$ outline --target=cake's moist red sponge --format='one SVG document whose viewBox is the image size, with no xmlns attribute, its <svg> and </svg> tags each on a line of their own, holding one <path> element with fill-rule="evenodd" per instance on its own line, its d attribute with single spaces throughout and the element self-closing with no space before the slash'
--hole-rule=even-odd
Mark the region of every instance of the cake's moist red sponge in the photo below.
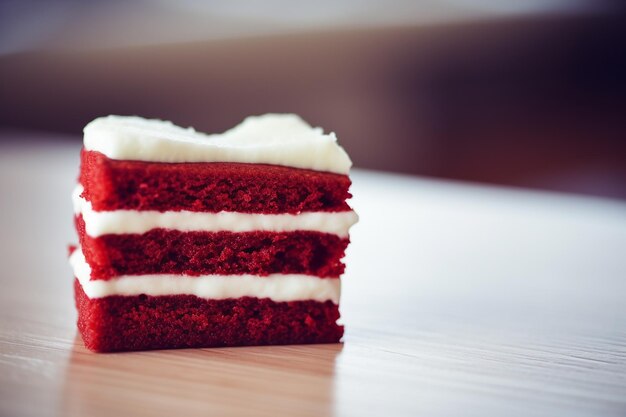
<svg viewBox="0 0 626 417">
<path fill-rule="evenodd" d="M 339 342 L 343 334 L 343 327 L 336 323 L 339 317 L 338 306 L 330 301 L 324 303 L 315 301 L 275 302 L 269 299 L 243 298 L 220 300 L 209 300 L 190 295 L 162 296 L 111 296 L 89 300 L 77 279 L 74 283 L 76 305 L 78 312 L 78 327 L 86 347 L 93 351 L 104 352 L 158 349 L 256 345 L 331 343 Z"/>
<path fill-rule="evenodd" d="M 172 211 L 188 210 L 202 212 L 234 211 L 252 213 L 296 213 L 304 211 L 343 211 L 351 210 L 345 200 L 351 197 L 348 190 L 352 181 L 345 175 L 271 165 L 234 163 L 165 163 L 113 160 L 98 152 L 82 150 L 81 155 L 81 165 L 79 181 L 84 187 L 83 197 L 90 201 L 95 211 L 104 211 L 122 209 Z"/>
<path fill-rule="evenodd" d="M 342 261 L 349 239 L 330 234 L 306 231 L 286 232 L 184 232 L 166 229 L 154 229 L 143 234 L 106 235 L 94 238 L 86 234 L 84 221 L 79 215 L 75 220 L 79 239 L 86 260 L 92 270 L 92 279 L 107 279 L 121 275 L 154 274 L 182 274 L 191 275 L 218 274 L 222 275 L 239 274 L 267 275 L 273 273 L 314 275 L 321 277 L 337 277 L 344 272 L 345 266 Z"/>
</svg>

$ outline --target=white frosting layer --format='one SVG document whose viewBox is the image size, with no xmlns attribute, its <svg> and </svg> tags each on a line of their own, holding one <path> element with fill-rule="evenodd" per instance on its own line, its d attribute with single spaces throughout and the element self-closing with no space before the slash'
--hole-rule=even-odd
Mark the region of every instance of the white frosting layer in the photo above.
<svg viewBox="0 0 626 417">
<path fill-rule="evenodd" d="M 82 214 L 87 234 L 93 237 L 97 237 L 107 234 L 140 234 L 156 228 L 184 231 L 207 231 L 211 232 L 226 231 L 237 232 L 260 231 L 282 232 L 299 231 L 314 231 L 333 234 L 347 238 L 350 227 L 358 221 L 358 217 L 354 211 L 340 212 L 306 212 L 295 215 L 289 214 L 254 214 L 234 212 L 221 212 L 215 213 L 183 211 L 168 211 L 164 212 L 127 210 L 103 211 L 98 212 L 93 210 L 90 202 L 81 197 L 82 188 L 79 184 L 75 189 L 72 195 L 75 214 Z"/>
<path fill-rule="evenodd" d="M 132 116 L 112 116 L 98 118 L 88 124 L 84 129 L 84 145 L 86 149 L 100 152 L 112 159 L 163 162 L 230 162 L 270 164 L 347 174 L 351 166 L 351 162 L 346 152 L 337 143 L 337 139 L 334 133 L 325 134 L 321 128 L 313 128 L 295 114 L 267 114 L 262 116 L 252 116 L 247 118 L 239 125 L 221 134 L 209 135 L 196 131 L 192 128 L 183 128 L 166 121 L 148 119 Z"/>
<path fill-rule="evenodd" d="M 109 280 L 90 280 L 91 270 L 79 247 L 70 257 L 70 264 L 86 295 L 92 299 L 115 295 L 134 296 L 144 294 L 152 296 L 171 295 L 193 295 L 207 299 L 222 299 L 246 297 L 267 298 L 277 302 L 312 300 L 322 302 L 330 300 L 338 305 L 340 296 L 340 280 L 333 278 L 319 278 L 314 276 L 290 274 L 275 274 L 264 277 L 249 275 L 212 275 L 192 276 L 163 274 L 155 275 L 120 276 Z"/>
</svg>

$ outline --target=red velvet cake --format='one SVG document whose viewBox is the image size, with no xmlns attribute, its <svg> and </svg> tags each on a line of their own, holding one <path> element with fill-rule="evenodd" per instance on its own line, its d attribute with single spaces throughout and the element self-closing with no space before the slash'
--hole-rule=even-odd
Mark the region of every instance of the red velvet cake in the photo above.
<svg viewBox="0 0 626 417">
<path fill-rule="evenodd" d="M 348 204 L 350 160 L 333 135 L 312 127 L 295 115 L 267 115 L 247 118 L 242 124 L 222 134 L 208 135 L 161 121 L 132 117 L 112 116 L 96 119 L 85 127 L 79 181 L 73 196 L 76 226 L 80 245 L 69 255 L 75 278 L 74 286 L 79 330 L 87 348 L 100 352 L 173 348 L 339 342 L 344 328 L 336 323 L 339 317 L 340 276 L 344 270 L 342 259 L 349 240 L 348 230 L 358 219 Z"/>
</svg>

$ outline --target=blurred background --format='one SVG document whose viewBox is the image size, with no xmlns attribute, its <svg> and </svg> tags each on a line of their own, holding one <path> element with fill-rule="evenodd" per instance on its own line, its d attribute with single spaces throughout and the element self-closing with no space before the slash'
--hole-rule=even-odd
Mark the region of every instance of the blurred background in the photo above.
<svg viewBox="0 0 626 417">
<path fill-rule="evenodd" d="M 336 132 L 357 167 L 453 179 L 621 198 L 626 198 L 626 21 L 618 2 L 586 0 L 366 0 L 298 2 L 215 2 L 194 0 L 30 1 L 0 1 L 0 141 L 80 141 L 83 126 L 98 115 L 129 114 L 168 119 L 210 133 L 230 128 L 248 115 L 270 112 L 296 112 L 314 125 Z"/>
</svg>

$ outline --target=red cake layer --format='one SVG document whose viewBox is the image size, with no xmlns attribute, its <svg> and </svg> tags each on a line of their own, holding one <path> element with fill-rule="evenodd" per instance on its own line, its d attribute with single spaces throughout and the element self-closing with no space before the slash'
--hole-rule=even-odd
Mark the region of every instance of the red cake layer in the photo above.
<svg viewBox="0 0 626 417">
<path fill-rule="evenodd" d="M 84 187 L 83 197 L 92 203 L 94 210 L 101 211 L 124 209 L 171 211 L 187 210 L 212 212 L 233 211 L 252 213 L 297 213 L 303 211 L 345 211 L 350 209 L 345 200 L 351 196 L 348 191 L 351 182 L 347 175 L 270 165 L 234 163 L 161 163 L 113 160 L 98 152 L 82 150 L 81 155 L 81 165 L 79 181 Z"/>
<path fill-rule="evenodd" d="M 74 280 L 75 301 L 78 312 L 78 327 L 86 347 L 94 351 L 103 352 L 179 348 L 217 347 L 224 346 L 330 343 L 339 342 L 343 334 L 343 327 L 336 324 L 339 317 L 338 306 L 329 301 L 323 303 L 314 301 L 276 302 L 269 299 L 243 298 L 220 300 L 209 300 L 190 295 L 162 296 L 112 296 L 94 299 L 88 299 L 79 282 Z"/>
<path fill-rule="evenodd" d="M 107 279 L 121 275 L 146 274 L 186 274 L 191 275 L 214 274 L 244 274 L 265 275 L 276 273 L 308 274 L 323 277 L 337 277 L 344 272 L 345 266 L 341 261 L 350 239 L 330 234 L 306 231 L 286 232 L 184 232 L 166 229 L 154 229 L 143 234 L 104 235 L 94 239 L 86 234 L 84 220 L 79 215 L 75 220 L 79 238 L 87 263 L 92 267 L 92 279 Z"/>
</svg>

